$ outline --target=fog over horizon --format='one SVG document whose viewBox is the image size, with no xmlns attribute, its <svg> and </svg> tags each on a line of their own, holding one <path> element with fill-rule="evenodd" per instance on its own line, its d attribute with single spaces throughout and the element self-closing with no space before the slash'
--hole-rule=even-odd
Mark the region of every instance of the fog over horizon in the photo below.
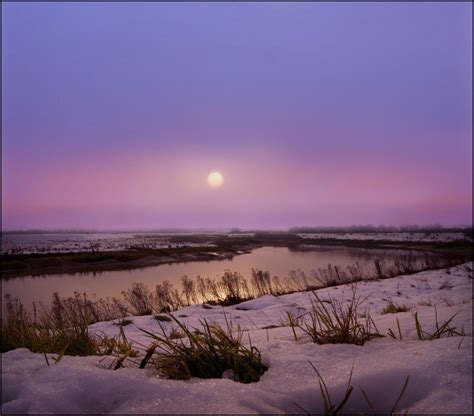
<svg viewBox="0 0 474 416">
<path fill-rule="evenodd" d="M 85 233 L 163 233 L 236 233 L 259 232 L 319 232 L 323 233 L 328 232 L 360 232 L 364 233 L 391 232 L 444 232 L 466 230 L 472 229 L 472 224 L 459 224 L 447 226 L 437 224 L 415 225 L 417 224 L 396 226 L 390 225 L 378 225 L 367 224 L 363 225 L 319 226 L 297 226 L 286 228 L 262 228 L 240 227 L 224 227 L 220 228 L 204 227 L 198 227 L 148 228 L 113 228 L 103 229 L 81 228 L 67 228 L 63 229 L 59 228 L 29 229 L 3 229 L 1 232 L 5 234 L 12 233 Z"/>
</svg>

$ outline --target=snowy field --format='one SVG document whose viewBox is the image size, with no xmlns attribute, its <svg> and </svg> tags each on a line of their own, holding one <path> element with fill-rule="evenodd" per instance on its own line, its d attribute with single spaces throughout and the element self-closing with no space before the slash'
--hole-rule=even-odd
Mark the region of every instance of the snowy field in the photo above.
<svg viewBox="0 0 474 416">
<path fill-rule="evenodd" d="M 208 243 L 202 244 L 198 243 L 186 242 L 178 243 L 170 241 L 170 237 L 177 234 L 133 233 L 46 233 L 44 234 L 39 233 L 35 234 L 6 234 L 2 235 L 2 254 L 13 254 L 58 253 L 69 253 L 90 252 L 97 251 L 101 252 L 114 251 L 125 251 L 138 248 L 143 249 L 155 249 L 185 247 L 190 247 L 213 246 L 214 244 Z"/>
<path fill-rule="evenodd" d="M 64 253 L 101 251 L 99 252 L 114 251 L 123 251 L 140 248 L 147 249 L 157 249 L 166 248 L 214 246 L 212 237 L 217 234 L 209 235 L 209 241 L 201 243 L 189 242 L 179 242 L 171 241 L 172 237 L 178 235 L 192 235 L 188 233 L 154 233 L 150 232 L 136 233 L 94 233 L 62 233 L 2 234 L 2 254 Z M 404 242 L 432 242 L 436 243 L 458 241 L 472 241 L 461 232 L 435 232 L 431 233 L 417 232 L 339 233 L 325 233 L 303 233 L 297 234 L 300 238 L 309 239 L 361 240 Z M 221 233 L 230 238 L 252 238 L 256 233 L 234 233 Z"/>
<path fill-rule="evenodd" d="M 389 327 L 397 333 L 396 317 L 400 323 L 403 340 L 387 337 L 367 341 L 363 346 L 342 344 L 317 346 L 297 328 L 298 340 L 295 341 L 291 328 L 279 326 L 287 312 L 303 316 L 311 307 L 310 293 L 301 292 L 278 297 L 267 296 L 228 307 L 194 305 L 172 313 L 191 327 L 200 327 L 199 318 L 225 325 L 225 317 L 246 331 L 243 340 L 259 348 L 268 369 L 257 383 L 243 384 L 224 378 L 207 380 L 195 378 L 185 381 L 169 380 L 158 377 L 152 368 L 140 369 L 132 365 L 115 371 L 110 368 L 112 357 L 64 357 L 59 363 L 47 366 L 44 356 L 21 348 L 2 355 L 2 414 L 24 413 L 117 413 L 121 414 L 196 413 L 290 413 L 324 413 L 324 407 L 316 374 L 309 362 L 317 368 L 326 383 L 333 402 L 337 404 L 343 395 L 353 365 L 352 383 L 354 390 L 344 408 L 345 413 L 373 413 L 359 389 L 364 389 L 377 414 L 390 412 L 408 375 L 409 379 L 406 391 L 396 409 L 397 413 L 422 414 L 472 414 L 472 262 L 449 269 L 426 272 L 379 281 L 360 282 L 357 287 L 357 294 L 366 298 L 364 305 L 372 316 L 381 334 L 387 334 Z M 435 305 L 439 325 L 458 313 L 452 323 L 458 330 L 464 329 L 465 337 L 456 336 L 427 341 L 418 341 L 413 314 L 417 311 L 424 330 L 433 332 L 435 328 Z M 140 344 L 147 346 L 152 342 L 138 328 L 159 332 L 158 323 L 150 316 L 130 317 L 133 323 L 123 327 L 126 335 L 138 349 Z M 337 286 L 317 291 L 320 298 L 349 301 L 352 294 L 350 286 Z M 112 322 L 99 322 L 90 330 L 116 336 L 120 328 Z M 407 312 L 381 314 L 390 301 L 412 308 Z M 168 332 L 176 323 L 161 322 Z"/>
<path fill-rule="evenodd" d="M 354 232 L 352 233 L 306 233 L 296 234 L 302 238 L 321 239 L 352 240 L 358 240 L 363 241 L 367 240 L 380 241 L 407 242 L 437 242 L 468 241 L 472 241 L 461 232 L 435 232 L 431 233 L 419 232 L 398 232 L 392 233 L 388 232 L 370 233 L 360 233 Z"/>
</svg>

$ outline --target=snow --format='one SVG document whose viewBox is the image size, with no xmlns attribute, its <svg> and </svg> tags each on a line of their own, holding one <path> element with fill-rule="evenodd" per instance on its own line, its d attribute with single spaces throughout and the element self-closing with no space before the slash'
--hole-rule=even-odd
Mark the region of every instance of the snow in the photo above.
<svg viewBox="0 0 474 416">
<path fill-rule="evenodd" d="M 21 233 L 19 234 L 6 234 L 2 235 L 2 254 L 8 254 L 12 255 L 46 253 L 52 254 L 57 253 L 74 253 L 95 252 L 126 251 L 136 249 L 155 249 L 185 247 L 203 247 L 216 246 L 210 242 L 202 243 L 184 242 L 178 243 L 169 241 L 174 234 L 134 233 L 61 233 L 57 234 L 53 233 L 39 233 L 27 234 Z"/>
<path fill-rule="evenodd" d="M 57 364 L 47 365 L 43 355 L 19 348 L 2 355 L 2 414 L 24 413 L 114 413 L 137 414 L 178 413 L 303 413 L 302 408 L 311 413 L 323 413 L 324 408 L 317 377 L 309 362 L 314 364 L 324 379 L 334 403 L 341 399 L 353 365 L 352 383 L 354 390 L 343 411 L 371 413 L 359 387 L 363 388 L 378 413 L 388 413 L 395 402 L 407 377 L 409 381 L 407 389 L 397 409 L 402 414 L 406 409 L 411 414 L 472 414 L 472 262 L 448 269 L 425 272 L 378 281 L 360 282 L 357 287 L 357 294 L 367 298 L 363 306 L 368 307 L 380 332 L 385 335 L 390 327 L 397 333 L 396 317 L 400 323 L 403 339 L 380 338 L 369 341 L 362 346 L 341 344 L 331 345 L 315 345 L 299 330 L 296 342 L 290 327 L 276 327 L 285 317 L 286 311 L 302 316 L 311 306 L 310 293 L 300 292 L 282 296 L 266 296 L 229 307 L 195 305 L 178 310 L 173 315 L 192 327 L 199 327 L 201 319 L 224 324 L 227 319 L 247 332 L 253 344 L 261 350 L 263 361 L 269 368 L 257 383 L 241 384 L 225 378 L 204 380 L 196 378 L 187 381 L 169 380 L 157 377 L 152 368 L 139 369 L 131 365 L 116 371 L 109 369 L 109 362 L 102 357 L 65 357 Z M 430 331 L 435 329 L 435 305 L 440 324 L 457 313 L 453 325 L 464 329 L 466 336 L 445 338 L 429 341 L 419 341 L 416 334 L 413 313 L 417 311 L 424 329 Z M 130 317 L 133 323 L 123 327 L 126 335 L 137 347 L 152 343 L 140 329 L 159 331 L 159 326 L 153 316 Z M 334 298 L 347 301 L 352 295 L 351 287 L 343 285 L 317 291 L 322 299 Z M 101 322 L 92 326 L 91 331 L 117 336 L 119 329 L 115 322 Z M 381 314 L 389 300 L 412 307 L 412 311 L 393 314 Z M 177 325 L 172 322 L 159 322 L 167 331 Z"/>
<path fill-rule="evenodd" d="M 214 246 L 211 235 L 208 242 L 197 243 L 189 241 L 179 242 L 172 242 L 170 237 L 178 235 L 192 236 L 192 233 L 163 233 L 145 232 L 99 233 L 38 233 L 2 234 L 2 254 L 9 254 L 14 255 L 40 253 L 62 253 L 124 251 L 138 248 L 149 249 L 158 249 L 172 247 L 205 247 Z M 397 232 L 337 233 L 325 232 L 323 233 L 299 233 L 298 236 L 304 239 L 366 240 L 404 242 L 432 242 L 473 241 L 461 232 Z M 252 238 L 256 233 L 217 233 L 232 238 Z M 204 232 L 198 234 L 207 235 Z"/>
</svg>

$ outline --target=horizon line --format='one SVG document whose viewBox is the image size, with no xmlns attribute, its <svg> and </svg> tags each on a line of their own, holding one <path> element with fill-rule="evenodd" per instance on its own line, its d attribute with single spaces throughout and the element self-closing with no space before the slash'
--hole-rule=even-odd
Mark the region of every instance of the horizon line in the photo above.
<svg viewBox="0 0 474 416">
<path fill-rule="evenodd" d="M 193 227 L 129 228 L 44 228 L 1 229 L 0 234 L 53 233 L 121 233 L 119 232 L 131 233 L 135 232 L 140 233 L 185 233 L 206 232 L 210 233 L 215 232 L 238 232 L 242 233 L 249 232 L 267 232 L 271 231 L 280 232 L 329 232 L 334 231 L 363 232 L 406 232 L 441 231 L 464 230 L 473 228 L 473 224 L 442 225 L 438 224 L 423 225 L 415 224 L 408 224 L 399 226 L 382 224 L 377 225 L 369 224 L 352 224 L 354 225 L 336 226 L 332 225 L 326 226 L 311 225 L 302 226 L 280 227 L 265 227 L 261 228 L 251 227 Z"/>
</svg>

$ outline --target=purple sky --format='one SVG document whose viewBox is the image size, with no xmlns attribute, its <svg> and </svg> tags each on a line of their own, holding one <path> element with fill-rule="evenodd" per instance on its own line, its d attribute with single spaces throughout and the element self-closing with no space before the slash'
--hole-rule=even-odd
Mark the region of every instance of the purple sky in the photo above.
<svg viewBox="0 0 474 416">
<path fill-rule="evenodd" d="M 402 224 L 471 224 L 472 198 L 472 43 L 471 3 L 302 3 L 218 4 L 114 3 L 3 3 L 3 52 L 2 211 L 3 229 L 46 228 L 85 228 L 240 227 L 279 228 L 300 225 Z M 218 169 L 225 177 L 224 187 L 214 190 L 207 185 L 207 174 Z"/>
</svg>

